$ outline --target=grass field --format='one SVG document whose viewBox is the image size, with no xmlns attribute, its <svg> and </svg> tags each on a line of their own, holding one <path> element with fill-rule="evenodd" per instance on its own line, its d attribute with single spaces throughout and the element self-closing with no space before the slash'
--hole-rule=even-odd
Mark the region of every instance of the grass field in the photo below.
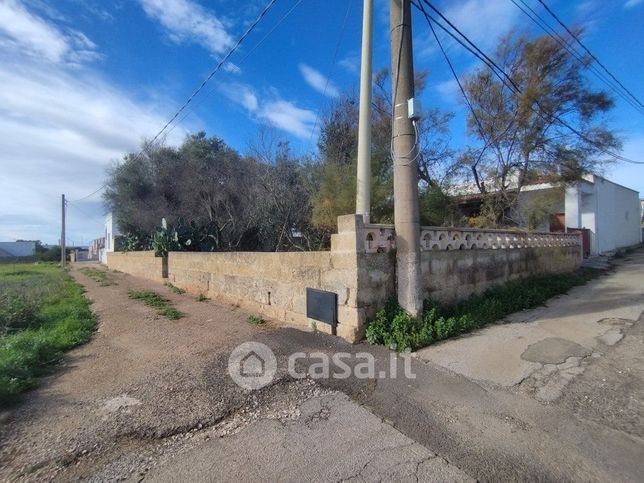
<svg viewBox="0 0 644 483">
<path fill-rule="evenodd" d="M 0 407 L 15 402 L 21 393 L 37 385 L 39 377 L 50 372 L 62 358 L 64 352 L 89 340 L 95 328 L 95 320 L 82 287 L 74 282 L 68 274 L 52 264 L 17 264 L 0 266 Z"/>
</svg>

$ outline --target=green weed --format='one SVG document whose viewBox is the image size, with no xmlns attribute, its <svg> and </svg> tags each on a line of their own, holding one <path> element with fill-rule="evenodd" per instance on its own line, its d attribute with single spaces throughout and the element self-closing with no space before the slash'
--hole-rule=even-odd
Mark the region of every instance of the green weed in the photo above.
<svg viewBox="0 0 644 483">
<path fill-rule="evenodd" d="M 209 298 L 202 293 L 200 293 L 196 298 L 195 300 L 199 302 L 203 302 L 209 300 Z"/>
<path fill-rule="evenodd" d="M 266 320 L 260 316 L 254 315 L 250 315 L 248 318 L 248 320 L 252 323 L 256 325 L 264 325 L 266 322 Z"/>
<path fill-rule="evenodd" d="M 108 271 L 95 268 L 87 267 L 79 269 L 83 274 L 97 282 L 101 286 L 111 286 L 116 284 L 109 276 Z"/>
<path fill-rule="evenodd" d="M 53 366 L 61 360 L 64 352 L 90 339 L 95 327 L 95 319 L 89 307 L 89 301 L 83 296 L 84 289 L 77 284 L 63 271 L 47 264 L 29 265 L 18 274 L 13 271 L 0 269 L 0 285 L 2 296 L 0 300 L 0 317 L 4 328 L 0 333 L 0 406 L 5 406 L 16 401 L 21 393 L 37 385 L 39 377 L 50 372 Z"/>
<path fill-rule="evenodd" d="M 173 292 L 180 295 L 185 293 L 186 292 L 185 290 L 175 286 L 171 283 L 170 282 L 166 282 L 165 285 L 167 287 Z"/>
<path fill-rule="evenodd" d="M 506 284 L 492 288 L 481 295 L 475 296 L 453 306 L 440 306 L 427 300 L 421 317 L 415 318 L 400 307 L 395 299 L 388 301 L 385 307 L 377 313 L 374 319 L 370 322 L 366 332 L 367 341 L 372 344 L 381 344 L 398 351 L 411 350 L 426 346 L 438 341 L 479 328 L 485 325 L 502 319 L 512 313 L 541 305 L 552 297 L 566 292 L 575 286 L 583 284 L 596 276 L 596 271 L 587 270 L 566 274 L 550 274 L 512 281 Z"/>
<path fill-rule="evenodd" d="M 157 309 L 159 315 L 162 315 L 171 320 L 177 320 L 183 317 L 185 315 L 172 306 L 169 300 L 158 294 L 152 291 L 133 291 L 131 290 L 127 293 L 129 298 L 143 301 L 146 305 Z"/>
</svg>

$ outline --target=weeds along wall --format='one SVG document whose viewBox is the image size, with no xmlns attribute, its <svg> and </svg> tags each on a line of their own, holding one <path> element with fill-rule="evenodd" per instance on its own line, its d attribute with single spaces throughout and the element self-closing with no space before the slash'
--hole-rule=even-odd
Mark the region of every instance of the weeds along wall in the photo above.
<svg viewBox="0 0 644 483">
<path fill-rule="evenodd" d="M 361 216 L 347 215 L 338 218 L 338 233 L 333 235 L 331 252 L 284 252 L 280 253 L 234 252 L 225 253 L 170 252 L 167 259 L 167 278 L 163 277 L 165 268 L 161 258 L 155 257 L 152 252 L 108 253 L 109 268 L 158 281 L 167 281 L 195 295 L 203 294 L 210 298 L 295 325 L 308 326 L 314 323 L 319 331 L 331 332 L 330 326 L 308 319 L 306 315 L 306 287 L 334 292 L 338 299 L 338 335 L 353 343 L 363 337 L 367 319 L 375 315 L 389 297 L 395 296 L 395 244 L 386 250 L 374 249 L 373 226 L 364 227 Z M 581 262 L 581 248 L 577 245 L 568 244 L 563 246 L 457 250 L 439 250 L 423 251 L 421 257 L 424 297 L 447 303 L 458 301 L 505 281 L 541 273 L 564 272 L 578 268 Z"/>
</svg>

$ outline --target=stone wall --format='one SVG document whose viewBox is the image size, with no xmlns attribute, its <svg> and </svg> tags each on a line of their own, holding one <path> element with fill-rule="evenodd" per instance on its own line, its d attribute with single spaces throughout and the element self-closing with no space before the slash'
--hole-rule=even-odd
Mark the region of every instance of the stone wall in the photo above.
<svg viewBox="0 0 644 483">
<path fill-rule="evenodd" d="M 314 322 L 306 317 L 306 287 L 334 292 L 338 298 L 336 334 L 352 342 L 362 339 L 367 320 L 381 308 L 389 297 L 395 296 L 395 235 L 389 226 L 363 225 L 361 216 L 348 215 L 338 218 L 338 233 L 332 236 L 331 252 L 262 253 L 252 252 L 214 253 L 170 252 L 165 268 L 162 260 L 151 252 L 107 253 L 110 268 L 158 281 L 167 281 L 196 295 L 203 294 L 218 301 L 232 304 L 282 321 L 304 326 Z M 581 249 L 578 235 L 554 235 L 431 228 L 425 228 L 425 234 L 430 233 L 433 245 L 427 243 L 421 255 L 421 269 L 424 286 L 423 297 L 446 303 L 458 301 L 507 281 L 540 273 L 573 271 L 581 265 Z M 331 326 L 316 321 L 316 328 L 326 332 L 332 332 Z M 485 249 L 481 240 L 490 245 Z"/>
<path fill-rule="evenodd" d="M 355 216 L 351 216 L 343 222 L 339 221 L 339 233 L 332 236 L 332 250 L 328 252 L 292 252 L 270 253 L 248 252 L 218 253 L 172 252 L 168 256 L 168 280 L 173 284 L 194 294 L 202 293 L 216 300 L 238 306 L 286 322 L 304 326 L 314 323 L 319 330 L 332 333 L 331 325 L 308 319 L 306 315 L 306 287 L 335 292 L 338 298 L 336 334 L 352 342 L 362 338 L 367 315 L 374 313 L 378 303 L 371 290 L 360 290 L 358 279 L 361 274 L 377 279 L 382 260 L 373 259 L 373 275 L 363 267 L 359 274 L 356 248 L 360 242 L 357 237 Z"/>
<path fill-rule="evenodd" d="M 165 280 L 164 276 L 167 272 L 167 267 L 164 266 L 164 259 L 160 257 L 155 257 L 154 251 L 138 251 L 136 252 L 106 252 L 107 258 L 107 264 L 110 269 L 117 270 L 122 272 L 160 282 Z"/>
<path fill-rule="evenodd" d="M 512 280 L 540 274 L 569 272 L 578 269 L 582 261 L 579 246 L 558 246 L 546 248 L 524 248 L 513 250 L 492 250 L 424 251 L 421 255 L 421 269 L 425 297 L 443 303 L 451 303 L 465 299 L 474 294 L 479 294 L 491 287 Z"/>
</svg>

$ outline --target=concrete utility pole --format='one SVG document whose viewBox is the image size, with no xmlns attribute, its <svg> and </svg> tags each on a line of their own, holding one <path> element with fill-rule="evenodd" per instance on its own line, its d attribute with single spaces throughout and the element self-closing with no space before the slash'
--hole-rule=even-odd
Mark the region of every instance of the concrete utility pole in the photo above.
<svg viewBox="0 0 644 483">
<path fill-rule="evenodd" d="M 408 116 L 408 100 L 414 98 L 414 76 L 412 46 L 411 15 L 411 7 L 410 0 L 390 0 L 391 49 L 393 112 L 392 140 L 394 163 L 394 212 L 397 255 L 397 291 L 399 304 L 415 317 L 422 313 L 422 305 L 420 267 L 420 234 L 417 159 L 417 141 L 413 122 Z"/>
<path fill-rule="evenodd" d="M 371 181 L 371 113 L 372 91 L 372 49 L 373 27 L 373 0 L 364 0 L 361 57 L 361 73 L 359 119 L 357 170 L 357 181 L 356 214 L 361 214 L 365 223 L 369 223 L 370 215 Z"/>
<path fill-rule="evenodd" d="M 61 210 L 61 219 L 62 223 L 61 228 L 61 267 L 64 268 L 66 263 L 66 259 L 65 236 L 65 223 L 66 205 L 65 196 L 63 193 L 61 196 L 62 203 Z"/>
</svg>

